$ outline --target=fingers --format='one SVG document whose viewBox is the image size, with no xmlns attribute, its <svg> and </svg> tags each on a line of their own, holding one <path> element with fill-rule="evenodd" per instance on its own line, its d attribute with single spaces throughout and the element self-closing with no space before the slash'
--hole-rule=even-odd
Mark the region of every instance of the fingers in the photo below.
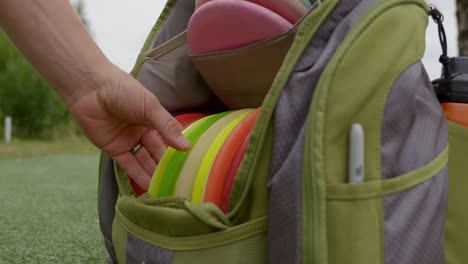
<svg viewBox="0 0 468 264">
<path fill-rule="evenodd" d="M 178 121 L 162 106 L 156 96 L 144 88 L 139 82 L 122 71 L 118 71 L 112 78 L 113 82 L 108 85 L 101 88 L 98 92 L 98 99 L 103 108 L 115 118 L 136 125 L 145 125 L 157 130 L 168 144 L 179 150 L 188 150 L 190 147 L 190 143 L 182 134 L 182 127 Z"/>
<path fill-rule="evenodd" d="M 151 126 L 157 130 L 168 144 L 173 147 L 180 150 L 188 150 L 190 147 L 190 143 L 182 134 L 183 127 L 175 118 L 171 116 L 169 112 L 161 106 L 159 102 L 155 96 L 148 92 L 152 97 L 147 98 L 148 102 L 145 103 L 146 120 Z"/>
<path fill-rule="evenodd" d="M 126 152 L 126 153 L 112 157 L 112 159 L 118 163 L 127 173 L 130 178 L 134 180 L 136 184 L 142 188 L 143 190 L 147 190 L 149 186 L 150 180 L 151 182 L 151 177 L 130 152 Z M 143 150 L 141 148 L 139 152 Z"/>
<path fill-rule="evenodd" d="M 151 130 L 148 130 L 148 131 L 144 133 L 141 139 L 141 141 L 148 151 L 149 153 L 157 164 L 159 161 L 162 157 L 166 150 L 165 146 L 161 140 L 155 132 Z"/>
<path fill-rule="evenodd" d="M 134 156 L 139 163 L 141 165 L 148 175 L 152 175 L 156 167 L 156 163 L 148 152 L 146 148 L 144 147 L 142 147 Z"/>
</svg>

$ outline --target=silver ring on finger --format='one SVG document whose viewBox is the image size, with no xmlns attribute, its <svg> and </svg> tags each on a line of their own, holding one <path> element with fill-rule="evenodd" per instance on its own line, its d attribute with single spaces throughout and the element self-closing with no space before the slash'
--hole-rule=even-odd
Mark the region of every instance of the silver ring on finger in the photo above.
<svg viewBox="0 0 468 264">
<path fill-rule="evenodd" d="M 132 155 L 135 155 L 142 147 L 143 146 L 141 142 L 138 143 L 138 144 L 133 147 L 130 151 Z"/>
</svg>

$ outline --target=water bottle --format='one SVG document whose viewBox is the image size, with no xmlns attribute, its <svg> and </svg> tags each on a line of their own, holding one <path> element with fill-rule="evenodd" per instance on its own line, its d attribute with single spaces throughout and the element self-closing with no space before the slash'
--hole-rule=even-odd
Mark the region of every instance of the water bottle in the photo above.
<svg viewBox="0 0 468 264">
<path fill-rule="evenodd" d="M 434 90 L 442 106 L 444 112 L 447 119 L 465 127 L 468 127 L 468 57 L 454 57 L 450 58 L 447 54 L 447 40 L 445 30 L 443 24 L 444 16 L 437 8 L 431 5 L 429 13 L 430 15 L 438 26 L 438 34 L 442 50 L 442 54 L 439 60 L 442 65 L 442 74 L 441 78 L 437 79 L 432 82 Z"/>
<path fill-rule="evenodd" d="M 434 90 L 442 106 L 447 119 L 465 127 L 468 127 L 468 57 L 454 57 L 449 59 L 443 64 L 442 77 L 433 81 Z"/>
</svg>

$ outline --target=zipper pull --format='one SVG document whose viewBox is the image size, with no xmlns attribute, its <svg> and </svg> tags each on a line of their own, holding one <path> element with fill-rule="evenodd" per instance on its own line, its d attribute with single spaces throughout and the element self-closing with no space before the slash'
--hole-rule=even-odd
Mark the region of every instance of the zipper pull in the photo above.
<svg viewBox="0 0 468 264">
<path fill-rule="evenodd" d="M 443 22 L 444 18 L 443 14 L 433 5 L 431 4 L 429 7 L 429 15 L 433 18 L 434 22 L 439 23 L 439 22 Z"/>
</svg>

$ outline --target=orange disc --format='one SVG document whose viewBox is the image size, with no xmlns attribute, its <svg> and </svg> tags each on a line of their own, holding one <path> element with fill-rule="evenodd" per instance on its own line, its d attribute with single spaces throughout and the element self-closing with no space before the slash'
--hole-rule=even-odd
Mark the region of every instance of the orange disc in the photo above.
<svg viewBox="0 0 468 264">
<path fill-rule="evenodd" d="M 221 207 L 221 201 L 224 182 L 226 181 L 230 165 L 240 147 L 252 129 L 254 125 L 260 109 L 256 109 L 237 125 L 224 143 L 217 155 L 210 171 L 204 193 L 203 202 L 211 202 Z"/>
<path fill-rule="evenodd" d="M 468 104 L 464 103 L 454 103 L 450 102 L 450 103 L 446 102 L 441 104 L 443 108 L 445 115 L 447 119 L 467 128 L 468 126 Z"/>
</svg>

